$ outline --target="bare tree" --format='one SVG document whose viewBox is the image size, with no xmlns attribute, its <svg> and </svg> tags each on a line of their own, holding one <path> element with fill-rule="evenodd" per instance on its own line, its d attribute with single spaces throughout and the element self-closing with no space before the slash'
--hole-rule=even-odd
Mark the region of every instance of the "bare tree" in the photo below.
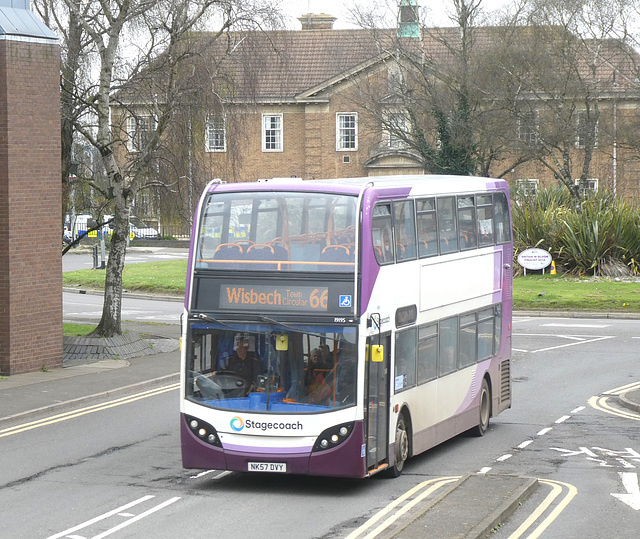
<svg viewBox="0 0 640 539">
<path fill-rule="evenodd" d="M 518 123 L 518 151 L 541 163 L 570 191 L 577 204 L 580 200 L 582 191 L 581 186 L 590 178 L 594 156 L 599 147 L 598 141 L 606 131 L 606 126 L 601 125 L 603 106 L 609 109 L 612 95 L 616 90 L 616 82 L 625 45 L 623 7 L 624 1 L 580 0 L 561 2 L 554 0 L 540 0 L 533 2 L 526 29 L 503 57 L 501 67 L 513 81 L 516 88 L 511 110 Z"/>
<path fill-rule="evenodd" d="M 502 175 L 529 157 L 521 155 L 513 156 L 513 119 L 510 114 L 513 89 L 510 82 L 497 73 L 496 59 L 501 53 L 499 29 L 481 26 L 487 19 L 480 0 L 452 0 L 450 14 L 453 27 L 441 28 L 427 26 L 428 12 L 424 10 L 413 34 L 403 30 L 404 21 L 399 21 L 398 35 L 380 31 L 380 19 L 374 12 L 354 11 L 354 16 L 361 26 L 369 28 L 386 54 L 382 59 L 387 68 L 387 80 L 382 84 L 361 84 L 360 104 L 368 109 L 375 121 L 374 129 L 381 127 L 396 148 L 403 148 L 417 155 L 427 171 L 440 174 L 479 174 L 487 176 L 494 165 L 509 156 L 509 163 L 502 163 Z M 518 17 L 512 16 L 511 25 Z"/>
<path fill-rule="evenodd" d="M 93 334 L 111 336 L 121 333 L 122 278 L 132 205 L 139 191 L 153 182 L 158 150 L 164 135 L 187 89 L 180 82 L 180 67 L 197 53 L 189 37 L 190 33 L 207 27 L 215 29 L 208 36 L 213 41 L 235 26 L 266 20 L 275 12 L 269 2 L 218 0 L 49 0 L 47 8 L 53 15 L 63 36 L 72 23 L 89 42 L 82 50 L 89 68 L 83 80 L 76 79 L 67 91 L 77 99 L 78 109 L 69 118 L 75 130 L 99 151 L 108 179 L 105 195 L 112 200 L 114 216 L 108 263 L 106 269 L 104 303 L 102 318 Z M 120 102 L 127 114 L 112 124 L 111 111 L 123 95 L 125 86 L 128 92 L 137 92 L 145 106 L 131 106 L 126 102 Z M 127 145 L 130 152 L 121 149 Z"/>
</svg>

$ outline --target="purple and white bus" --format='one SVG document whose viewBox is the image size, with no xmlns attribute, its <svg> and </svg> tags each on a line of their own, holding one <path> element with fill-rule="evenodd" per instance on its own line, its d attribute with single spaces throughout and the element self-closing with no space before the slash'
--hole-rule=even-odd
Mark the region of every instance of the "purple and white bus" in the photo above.
<svg viewBox="0 0 640 539">
<path fill-rule="evenodd" d="M 201 197 L 192 235 L 184 313 L 181 379 L 181 432 L 183 467 L 188 468 L 355 477 L 366 477 L 382 471 L 398 477 L 407 459 L 467 430 L 483 436 L 491 418 L 511 405 L 512 242 L 507 182 L 484 178 L 441 176 L 395 176 L 332 180 L 275 179 L 250 183 L 210 183 Z"/>
</svg>

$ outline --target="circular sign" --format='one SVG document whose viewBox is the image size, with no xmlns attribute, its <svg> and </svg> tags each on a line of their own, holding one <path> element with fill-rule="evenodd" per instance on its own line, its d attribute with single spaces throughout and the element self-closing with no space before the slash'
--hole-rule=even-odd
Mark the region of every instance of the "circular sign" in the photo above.
<svg viewBox="0 0 640 539">
<path fill-rule="evenodd" d="M 525 268 L 531 270 L 540 270 L 545 268 L 551 264 L 552 260 L 551 254 L 545 250 L 536 248 L 531 248 L 523 251 L 518 255 L 517 260 L 520 265 Z"/>
</svg>

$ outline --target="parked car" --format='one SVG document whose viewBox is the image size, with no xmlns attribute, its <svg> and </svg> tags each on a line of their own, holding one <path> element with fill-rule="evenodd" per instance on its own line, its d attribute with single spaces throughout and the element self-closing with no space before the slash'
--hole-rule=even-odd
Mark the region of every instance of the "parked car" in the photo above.
<svg viewBox="0 0 640 539">
<path fill-rule="evenodd" d="M 132 234 L 137 238 L 154 239 L 158 238 L 158 231 L 143 221 L 134 216 L 130 217 L 130 233 Z"/>
</svg>

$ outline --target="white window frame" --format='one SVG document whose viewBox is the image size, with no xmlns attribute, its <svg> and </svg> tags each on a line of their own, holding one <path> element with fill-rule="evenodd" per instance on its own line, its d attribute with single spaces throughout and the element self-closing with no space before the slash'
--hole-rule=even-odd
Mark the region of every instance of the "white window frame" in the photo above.
<svg viewBox="0 0 640 539">
<path fill-rule="evenodd" d="M 409 119 L 406 111 L 396 110 L 389 110 L 385 112 L 385 125 L 393 124 L 398 128 L 409 132 Z M 405 140 L 398 138 L 393 132 L 386 128 L 383 131 L 383 142 L 386 147 L 393 149 L 403 149 L 407 147 L 407 144 Z"/>
<path fill-rule="evenodd" d="M 132 152 L 137 151 L 135 143 L 137 127 L 137 122 L 135 116 L 128 116 L 126 119 L 126 132 L 127 136 L 126 145 L 128 151 Z"/>
<path fill-rule="evenodd" d="M 336 151 L 358 151 L 358 112 L 338 112 L 336 115 Z M 350 126 L 344 127 L 341 119 L 353 118 L 353 127 Z M 353 135 L 353 138 L 347 136 L 347 134 Z M 349 140 L 349 145 L 345 142 Z"/>
<path fill-rule="evenodd" d="M 539 183 L 539 179 L 516 179 L 516 194 L 519 196 L 534 196 L 537 192 Z"/>
<path fill-rule="evenodd" d="M 587 110 L 577 110 L 575 116 L 575 129 L 576 129 L 574 146 L 578 149 L 585 149 L 585 140 L 587 117 Z M 598 148 L 598 122 L 596 121 L 594 128 L 594 148 Z"/>
<path fill-rule="evenodd" d="M 140 138 L 144 132 L 148 137 L 156 128 L 156 120 L 154 116 L 148 115 L 146 116 L 130 116 L 126 118 L 126 127 L 127 137 L 126 146 L 129 152 L 139 152 L 141 147 L 145 145 L 140 143 Z M 141 127 L 145 127 L 142 130 Z"/>
<path fill-rule="evenodd" d="M 269 113 L 262 113 L 262 152 L 283 152 L 283 113 L 277 113 L 273 114 Z M 275 136 L 273 143 L 274 147 L 268 147 L 267 134 L 272 132 Z M 279 118 L 279 125 L 275 127 L 271 125 L 267 126 L 267 121 L 273 118 Z"/>
<path fill-rule="evenodd" d="M 578 178 L 574 179 L 574 185 L 579 186 L 581 195 L 583 198 L 587 194 L 591 194 L 598 191 L 598 178 L 588 178 L 584 181 L 588 184 L 585 186 L 580 184 L 580 180 L 581 179 Z"/>
<path fill-rule="evenodd" d="M 226 118 L 222 115 L 216 115 L 212 114 L 206 116 L 205 131 L 205 151 L 208 152 L 215 153 L 226 152 Z M 215 141 L 216 133 L 217 132 L 218 137 L 221 137 L 222 145 L 211 145 L 212 137 Z"/>
<path fill-rule="evenodd" d="M 521 113 L 518 117 L 517 122 L 517 137 L 518 143 L 522 145 L 533 146 L 537 145 L 538 141 L 539 127 L 539 110 L 534 110 Z M 525 115 L 529 117 L 532 123 L 526 122 L 525 124 Z"/>
</svg>

